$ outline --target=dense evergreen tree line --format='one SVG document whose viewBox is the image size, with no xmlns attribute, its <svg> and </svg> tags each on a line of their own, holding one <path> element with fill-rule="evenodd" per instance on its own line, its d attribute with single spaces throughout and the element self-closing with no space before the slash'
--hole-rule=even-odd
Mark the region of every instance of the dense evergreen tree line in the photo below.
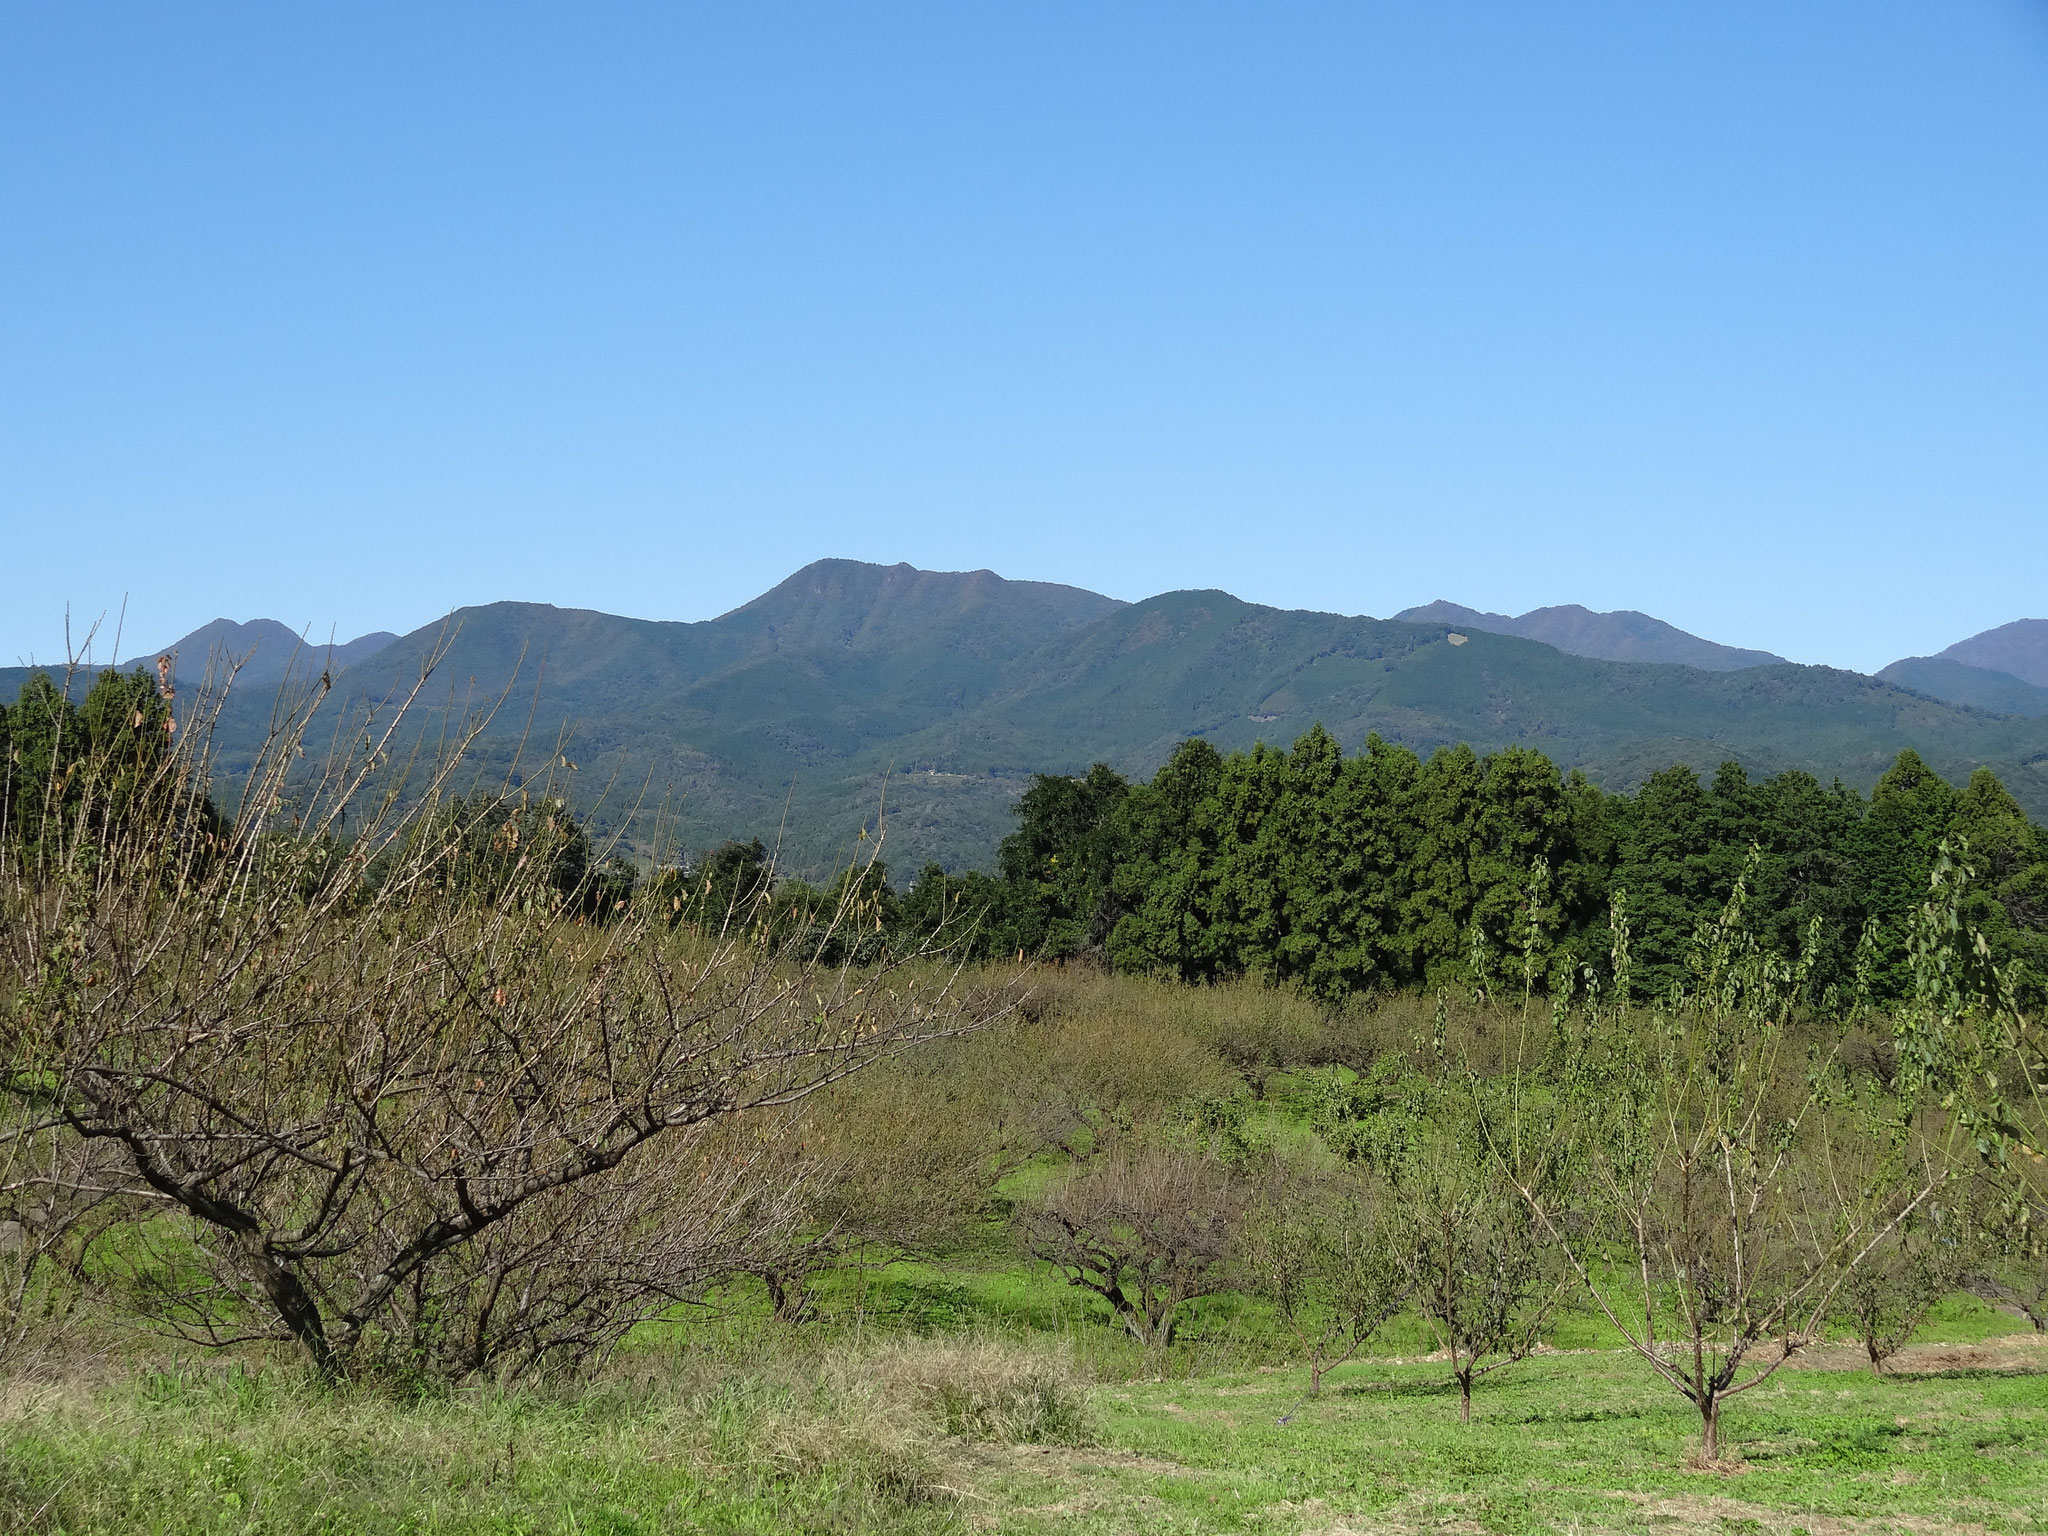
<svg viewBox="0 0 2048 1536">
<path fill-rule="evenodd" d="M 1098 956 L 1116 969 L 1205 981 L 1246 974 L 1300 987 L 1326 1000 L 1383 988 L 1562 989 L 1609 983 L 1613 911 L 1626 913 L 1634 986 L 1657 997 L 1682 984 L 1694 929 L 1716 918 L 1747 869 L 1745 920 L 1764 942 L 1786 956 L 1811 952 L 1810 1003 L 1831 1010 L 1898 997 L 1907 986 L 1906 918 L 1925 898 L 1937 848 L 1947 838 L 1966 849 L 1975 878 L 1968 915 L 2002 961 L 2020 961 L 2036 997 L 2048 967 L 2048 839 L 1986 768 L 1958 792 L 1911 751 L 1902 752 L 1869 797 L 1796 771 L 1755 783 L 1732 761 L 1706 782 L 1682 764 L 1656 773 L 1633 794 L 1609 794 L 1526 747 L 1481 756 L 1462 746 L 1423 757 L 1375 737 L 1351 757 L 1319 726 L 1286 750 L 1264 746 L 1225 756 L 1202 740 L 1187 740 L 1149 782 L 1132 783 L 1100 764 L 1083 776 L 1039 776 L 1022 798 L 995 876 L 925 870 L 901 905 L 899 921 L 924 930 L 948 907 L 981 913 L 976 946 L 989 953 Z"/>
</svg>

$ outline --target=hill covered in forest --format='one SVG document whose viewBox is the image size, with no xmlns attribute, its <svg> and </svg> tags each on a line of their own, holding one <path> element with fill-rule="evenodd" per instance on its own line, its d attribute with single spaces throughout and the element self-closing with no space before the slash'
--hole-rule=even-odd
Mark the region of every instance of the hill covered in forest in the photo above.
<svg viewBox="0 0 2048 1536">
<path fill-rule="evenodd" d="M 553 762 L 597 827 L 618 826 L 632 806 L 666 805 L 686 847 L 744 834 L 783 840 L 799 868 L 832 862 L 873 825 L 886 793 L 890 864 L 986 864 L 1032 773 L 1077 771 L 1100 759 L 1128 774 L 1149 775 L 1182 739 L 1199 735 L 1223 750 L 1291 741 L 1319 722 L 1350 749 L 1372 732 L 1421 752 L 1465 741 L 1482 752 L 1522 743 L 1612 789 L 1627 789 L 1673 761 L 1709 770 L 1731 757 L 1759 776 L 1795 767 L 1866 790 L 1906 746 L 1955 783 L 1987 764 L 2037 818 L 2048 813 L 2048 720 L 1961 706 L 1858 673 L 1781 663 L 1722 670 L 1571 655 L 1551 644 L 1440 621 L 1385 620 L 1264 607 L 1215 591 L 1172 592 L 1130 604 L 1071 587 L 830 559 L 807 567 L 761 597 L 712 621 L 673 624 L 512 601 L 465 609 L 384 645 L 339 673 L 327 719 L 404 692 L 430 653 L 441 652 L 419 723 L 438 730 L 447 712 L 495 711 L 479 743 L 487 771 L 531 775 Z M 274 691 L 257 686 L 229 703 L 219 733 L 224 771 L 246 761 L 268 724 Z M 0 673 L 10 698 L 22 674 Z"/>
<path fill-rule="evenodd" d="M 1892 663 L 1876 674 L 1880 679 L 1934 698 L 1997 714 L 2036 716 L 2048 715 L 2048 690 L 2006 672 L 1969 665 L 1945 655 L 1909 658 Z"/>
<path fill-rule="evenodd" d="M 1911 657 L 1892 663 L 1876 674 L 1881 678 L 1946 701 L 2006 714 L 2048 715 L 2048 620 L 2022 619 L 1971 636 L 1930 657 Z"/>
<path fill-rule="evenodd" d="M 2021 619 L 1980 633 L 1950 646 L 1939 654 L 1942 658 L 2014 676 L 2037 687 L 2048 687 L 2048 619 Z"/>
<path fill-rule="evenodd" d="M 223 678 L 231 669 L 239 686 L 276 686 L 291 676 L 316 677 L 324 670 L 337 674 L 363 661 L 400 637 L 388 631 L 376 631 L 339 643 L 297 631 L 278 621 L 261 617 L 243 623 L 220 617 L 172 643 L 119 663 L 123 669 L 152 665 L 160 654 L 175 656 L 178 680 L 187 686 L 202 684 L 211 675 Z"/>
<path fill-rule="evenodd" d="M 1649 615 L 1631 610 L 1596 612 L 1575 604 L 1539 608 L 1517 616 L 1482 612 L 1442 600 L 1396 613 L 1398 621 L 1448 624 L 1463 631 L 1478 630 L 1540 641 L 1570 654 L 1606 660 L 1674 663 L 1717 672 L 1784 663 L 1786 658 L 1765 651 L 1728 646 L 1696 636 Z"/>
</svg>

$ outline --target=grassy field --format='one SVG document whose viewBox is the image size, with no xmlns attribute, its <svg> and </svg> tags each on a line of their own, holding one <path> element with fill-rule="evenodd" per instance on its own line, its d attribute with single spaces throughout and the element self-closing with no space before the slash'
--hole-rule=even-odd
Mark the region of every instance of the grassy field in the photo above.
<svg viewBox="0 0 2048 1536">
<path fill-rule="evenodd" d="M 1851 1346 L 1815 1350 L 1729 1410 L 1736 1454 L 1714 1469 L 1695 1466 L 1692 1411 L 1578 1312 L 1559 1319 L 1556 1350 L 1507 1368 L 1482 1386 L 1470 1427 L 1457 1424 L 1455 1391 L 1410 1319 L 1396 1322 L 1379 1354 L 1336 1371 L 1317 1400 L 1254 1308 L 1222 1299 L 1160 1360 L 1131 1349 L 1052 1278 L 1012 1264 L 946 1271 L 905 1265 L 835 1289 L 823 1324 L 773 1328 L 749 1305 L 635 1341 L 597 1384 L 570 1392 L 458 1390 L 400 1399 L 383 1392 L 316 1389 L 290 1367 L 163 1358 L 10 1387 L 0 1411 L 0 1528 L 10 1532 L 288 1533 L 967 1532 L 1687 1532 L 2034 1531 L 2048 1528 L 2048 1343 L 1965 1296 L 1944 1304 L 1891 1378 L 1874 1378 Z"/>
</svg>

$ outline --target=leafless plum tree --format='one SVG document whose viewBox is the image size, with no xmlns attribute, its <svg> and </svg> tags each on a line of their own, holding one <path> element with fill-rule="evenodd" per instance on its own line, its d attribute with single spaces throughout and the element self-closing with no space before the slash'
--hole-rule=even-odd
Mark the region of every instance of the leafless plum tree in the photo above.
<svg viewBox="0 0 2048 1536">
<path fill-rule="evenodd" d="M 1199 1151 L 1174 1144 L 1127 1141 L 1083 1166 L 1080 1172 L 1019 1212 L 1030 1251 L 1062 1271 L 1070 1283 L 1102 1297 L 1131 1336 L 1151 1351 L 1171 1345 L 1186 1303 L 1225 1288 L 1245 1202 L 1243 1183 L 1221 1164 Z"/>
<path fill-rule="evenodd" d="M 149 1201 L 112 1149 L 83 1142 L 60 1119 L 18 1099 L 0 1099 L 0 1365 L 22 1367 L 59 1339 L 85 1291 L 85 1268 L 106 1234 L 147 1210 Z"/>
<path fill-rule="evenodd" d="M 820 1271 L 836 1267 L 952 1252 L 972 1241 L 997 1181 L 1031 1145 L 1008 1144 L 996 1110 L 994 1085 L 982 1079 L 980 1055 L 964 1059 L 941 1048 L 867 1071 L 804 1100 L 778 1146 L 782 1178 L 801 1214 L 781 1246 L 763 1245 L 748 1266 L 766 1285 L 776 1317 L 795 1322 L 810 1314 L 810 1282 Z"/>
<path fill-rule="evenodd" d="M 506 846 L 503 878 L 462 896 L 445 879 L 468 831 L 441 816 L 475 723 L 404 774 L 403 720 L 431 676 L 431 659 L 409 696 L 338 731 L 324 763 L 301 768 L 322 689 L 280 706 L 269 741 L 242 785 L 234 819 L 167 837 L 209 767 L 190 721 L 134 794 L 140 813 L 74 820 L 77 832 L 0 881 L 0 983 L 17 1000 L 0 1028 L 14 1101 L 120 1157 L 126 1176 L 181 1219 L 195 1258 L 157 1288 L 165 1319 L 200 1338 L 289 1338 L 327 1375 L 396 1360 L 448 1372 L 508 1367 L 603 1346 L 642 1313 L 787 1225 L 789 1199 L 750 1180 L 746 1136 L 772 1137 L 788 1107 L 878 1058 L 979 1022 L 954 972 L 911 954 L 856 970 L 735 934 L 703 940 L 631 907 L 600 913 L 551 882 L 550 862 Z"/>
</svg>

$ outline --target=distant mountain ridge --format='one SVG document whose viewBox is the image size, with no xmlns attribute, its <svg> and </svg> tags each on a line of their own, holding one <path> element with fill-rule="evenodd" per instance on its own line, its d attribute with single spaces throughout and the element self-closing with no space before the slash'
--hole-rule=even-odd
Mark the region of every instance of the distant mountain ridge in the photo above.
<svg viewBox="0 0 2048 1536">
<path fill-rule="evenodd" d="M 2048 619 L 2022 619 L 1980 633 L 1950 646 L 1939 654 L 1943 658 L 1984 669 L 2008 674 L 2034 686 L 2048 688 Z"/>
<path fill-rule="evenodd" d="M 1031 774 L 1109 765 L 1148 775 L 1180 739 L 1199 734 L 1224 751 L 1292 740 L 1319 720 L 1351 751 L 1371 732 L 1423 752 L 1465 741 L 1482 753 L 1520 742 L 1620 790 L 1677 761 L 1708 772 L 1732 757 L 1758 776 L 1794 768 L 1864 789 L 1909 745 L 1954 782 L 1989 764 L 2036 817 L 2048 815 L 2048 720 L 1988 714 L 1854 673 L 1785 663 L 1732 670 L 1586 657 L 1472 623 L 1376 619 L 1262 607 L 1218 591 L 1170 592 L 1132 604 L 1058 585 L 829 559 L 806 567 L 758 598 L 710 621 L 658 622 L 514 601 L 463 609 L 381 647 L 342 671 L 322 717 L 330 726 L 417 683 L 424 656 L 442 652 L 415 729 L 438 732 L 445 711 L 497 710 L 477 744 L 479 782 L 561 783 L 599 831 L 632 825 L 640 852 L 654 851 L 639 833 L 659 805 L 683 848 L 758 834 L 804 871 L 830 867 L 885 820 L 887 861 L 901 873 L 933 858 L 953 867 L 987 863 Z M 225 706 L 216 740 L 222 781 L 229 782 L 264 738 L 275 691 L 244 676 Z M 0 698 L 11 698 L 24 673 L 0 671 Z"/>
<path fill-rule="evenodd" d="M 2002 715 L 2048 716 L 2048 689 L 2037 686 L 2009 673 L 1967 665 L 1944 654 L 1933 657 L 1904 658 L 1887 666 L 1876 675 L 1883 680 L 1944 701 Z"/>
<path fill-rule="evenodd" d="M 1446 624 L 1540 641 L 1568 654 L 1606 660 L 1671 663 L 1713 671 L 1729 671 L 1786 663 L 1786 659 L 1769 652 L 1726 646 L 1691 634 L 1633 609 L 1598 613 L 1576 604 L 1538 608 L 1516 617 L 1479 611 L 1441 600 L 1395 614 L 1398 621 Z"/>
<path fill-rule="evenodd" d="M 1882 669 L 1876 676 L 1938 699 L 2000 714 L 2035 716 L 2048 715 L 2048 620 L 2023 619 L 1987 630 L 1950 646 L 1933 657 L 1906 657 Z"/>
<path fill-rule="evenodd" d="M 277 686 L 295 672 L 316 677 L 322 669 L 337 674 L 377 653 L 401 637 L 379 630 L 333 646 L 303 636 L 276 620 L 261 618 L 240 623 L 220 617 L 165 647 L 119 663 L 124 668 L 152 664 L 159 655 L 176 655 L 179 680 L 197 684 L 209 670 L 239 663 L 238 686 Z"/>
<path fill-rule="evenodd" d="M 958 635 L 959 642 L 982 649 L 997 648 L 1019 637 L 1008 632 L 1019 625 L 1033 632 L 1099 619 L 1128 604 L 1090 591 L 1054 583 L 1007 580 L 986 569 L 963 573 L 930 572 L 902 563 L 886 567 L 830 558 L 805 567 L 763 595 L 710 622 L 764 635 L 779 649 L 841 643 L 852 649 L 884 649 L 912 631 L 952 617 L 976 621 Z"/>
</svg>

